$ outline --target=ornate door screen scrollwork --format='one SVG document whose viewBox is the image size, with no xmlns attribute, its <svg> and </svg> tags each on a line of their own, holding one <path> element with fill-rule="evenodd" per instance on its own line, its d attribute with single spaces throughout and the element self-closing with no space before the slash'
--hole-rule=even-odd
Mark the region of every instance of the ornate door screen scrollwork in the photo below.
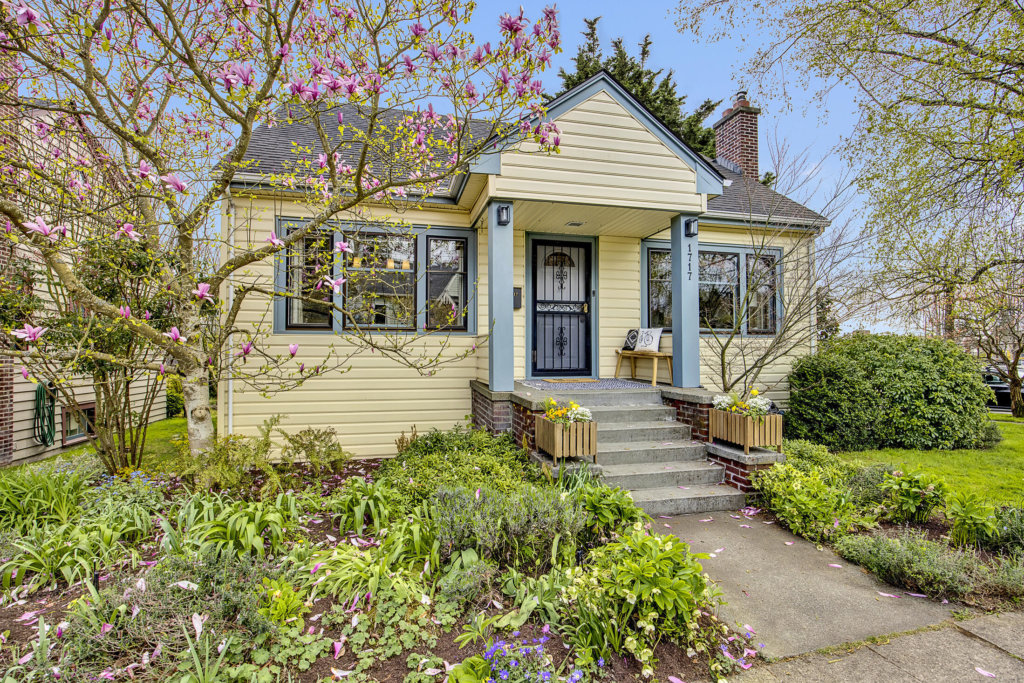
<svg viewBox="0 0 1024 683">
<path fill-rule="evenodd" d="M 590 263 L 591 245 L 587 243 L 567 242 L 533 241 L 533 270 L 533 374 L 537 376 L 583 376 L 591 374 L 590 286 Z"/>
</svg>

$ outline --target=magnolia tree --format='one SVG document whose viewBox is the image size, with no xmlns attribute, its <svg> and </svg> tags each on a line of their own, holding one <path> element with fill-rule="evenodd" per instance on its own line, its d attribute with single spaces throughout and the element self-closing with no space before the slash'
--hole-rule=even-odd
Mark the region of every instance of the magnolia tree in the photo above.
<svg viewBox="0 0 1024 683">
<path fill-rule="evenodd" d="M 279 293 L 252 274 L 257 267 L 305 247 L 309 237 L 328 241 L 326 229 L 334 217 L 357 215 L 370 204 L 400 211 L 418 205 L 452 182 L 476 157 L 522 139 L 533 139 L 544 153 L 557 150 L 558 131 L 545 117 L 538 74 L 560 48 L 556 12 L 551 8 L 532 21 L 521 12 L 496 17 L 493 40 L 477 44 L 464 27 L 475 4 L 442 0 L 334 3 L 326 0 L 52 0 L 36 2 L 1 0 L 9 18 L 0 47 L 13 78 L 0 96 L 0 111 L 16 123 L 28 109 L 44 113 L 36 126 L 8 125 L 2 148 L 0 207 L 7 237 L 29 253 L 50 288 L 58 288 L 89 317 L 78 353 L 139 374 L 175 371 L 183 376 L 189 443 L 194 454 L 210 446 L 214 431 L 209 405 L 209 383 L 218 372 L 252 382 L 265 391 L 291 387 L 314 375 L 345 366 L 342 357 L 304 358 L 297 339 L 280 355 L 270 349 L 265 330 L 235 323 L 246 297 L 267 294 L 325 301 L 312 289 Z M 220 202 L 242 176 L 266 195 L 287 196 L 302 204 L 309 219 L 285 234 L 268 234 L 226 245 L 215 223 Z M 79 267 L 86 254 L 136 252 L 144 264 L 139 300 L 160 299 L 160 310 L 143 309 L 122 294 L 125 288 L 97 282 Z M 69 351 L 38 314 L 21 320 L 5 353 L 16 356 L 30 376 L 43 366 L 58 367 Z M 345 331 L 347 354 L 370 349 L 429 373 L 451 356 L 411 344 L 408 336 L 370 334 L 358 328 Z M 287 124 L 310 126 L 313 142 L 285 150 L 294 157 L 284 168 L 260 169 L 247 154 L 256 129 Z M 345 282 L 348 244 L 343 241 L 323 250 L 314 275 L 319 287 L 338 288 Z M 94 329 L 124 330 L 134 341 L 133 354 L 86 344 Z M 70 134 L 93 153 L 68 156 L 61 140 Z M 333 315 L 353 316 L 337 301 Z"/>
</svg>

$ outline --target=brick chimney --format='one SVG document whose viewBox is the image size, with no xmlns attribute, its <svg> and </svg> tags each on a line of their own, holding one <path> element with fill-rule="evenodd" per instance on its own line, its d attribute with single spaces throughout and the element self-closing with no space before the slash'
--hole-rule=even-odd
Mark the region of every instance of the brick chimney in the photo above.
<svg viewBox="0 0 1024 683">
<path fill-rule="evenodd" d="M 744 176 L 757 180 L 759 176 L 758 147 L 758 116 L 761 110 L 751 105 L 747 98 L 747 91 L 741 90 L 735 96 L 732 107 L 726 110 L 720 120 L 713 125 L 716 136 L 716 150 L 718 158 L 738 167 Z"/>
</svg>

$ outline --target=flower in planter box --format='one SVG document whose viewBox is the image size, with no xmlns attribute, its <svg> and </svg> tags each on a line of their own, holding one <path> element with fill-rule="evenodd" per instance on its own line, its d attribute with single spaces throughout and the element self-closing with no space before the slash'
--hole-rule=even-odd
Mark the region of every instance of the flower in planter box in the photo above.
<svg viewBox="0 0 1024 683">
<path fill-rule="evenodd" d="M 544 402 L 545 416 L 548 420 L 561 424 L 567 424 L 591 422 L 593 418 L 590 410 L 581 406 L 574 401 L 570 401 L 564 405 L 560 404 L 552 398 L 548 397 Z"/>
<path fill-rule="evenodd" d="M 718 395 L 713 398 L 713 405 L 715 409 L 756 418 L 760 418 L 767 414 L 772 404 L 771 400 L 760 395 L 758 389 L 752 389 L 749 395 L 746 399 L 740 397 L 738 393 L 734 391 L 726 395 Z"/>
</svg>

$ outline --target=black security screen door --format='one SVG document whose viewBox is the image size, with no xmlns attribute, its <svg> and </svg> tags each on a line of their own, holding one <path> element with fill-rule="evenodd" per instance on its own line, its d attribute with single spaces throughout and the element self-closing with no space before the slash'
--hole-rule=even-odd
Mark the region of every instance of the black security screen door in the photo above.
<svg viewBox="0 0 1024 683">
<path fill-rule="evenodd" d="M 587 376 L 591 375 L 590 282 L 591 245 L 587 243 L 542 241 L 533 241 L 532 265 L 533 279 L 532 372 L 534 376 Z"/>
</svg>

